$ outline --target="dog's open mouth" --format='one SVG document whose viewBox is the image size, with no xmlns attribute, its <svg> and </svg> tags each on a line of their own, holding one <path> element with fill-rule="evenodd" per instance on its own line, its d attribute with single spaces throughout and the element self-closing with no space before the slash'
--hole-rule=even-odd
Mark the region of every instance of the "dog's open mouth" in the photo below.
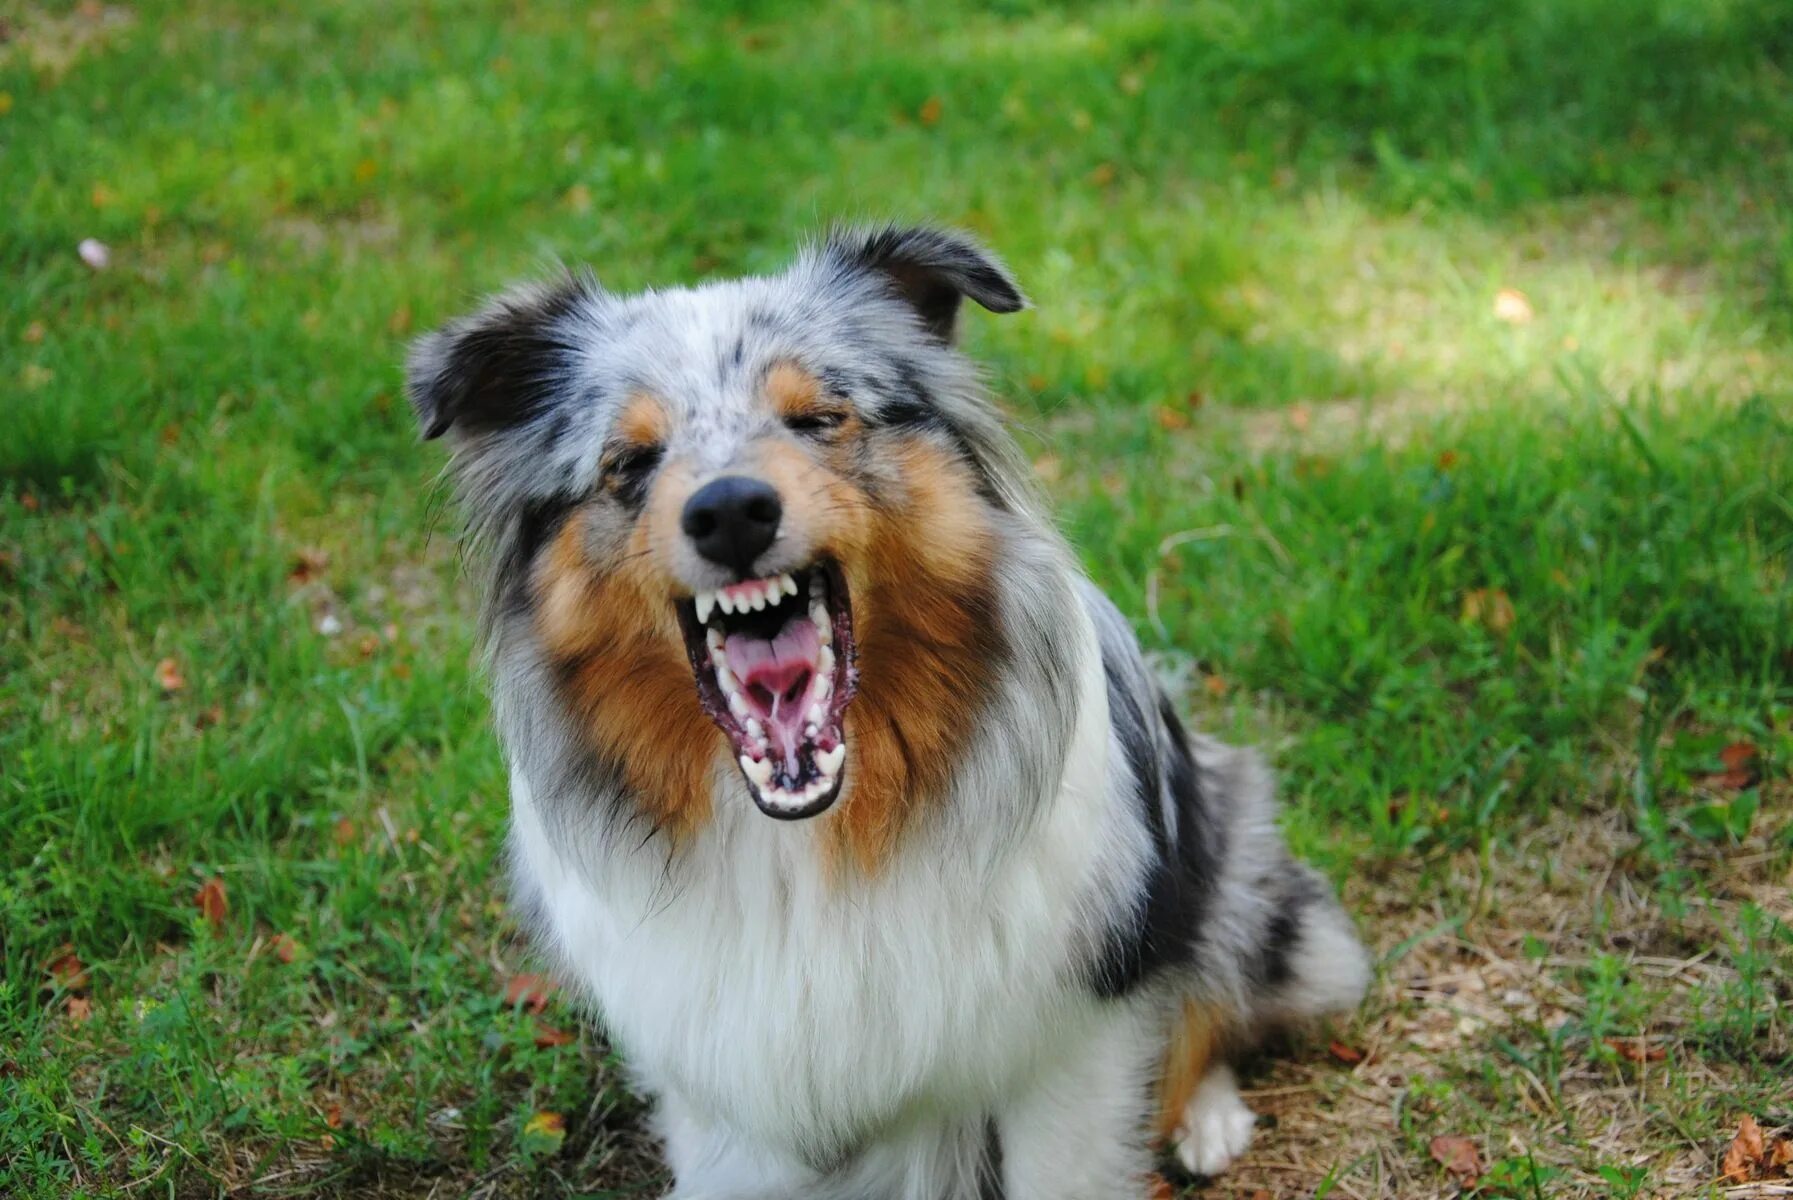
<svg viewBox="0 0 1793 1200">
<path fill-rule="evenodd" d="M 764 813 L 783 820 L 809 817 L 828 809 L 840 792 L 845 773 L 844 713 L 856 690 L 852 616 L 844 579 L 833 562 L 820 562 L 797 572 L 737 584 L 676 602 L 702 706 L 728 738 L 757 805 Z"/>
</svg>

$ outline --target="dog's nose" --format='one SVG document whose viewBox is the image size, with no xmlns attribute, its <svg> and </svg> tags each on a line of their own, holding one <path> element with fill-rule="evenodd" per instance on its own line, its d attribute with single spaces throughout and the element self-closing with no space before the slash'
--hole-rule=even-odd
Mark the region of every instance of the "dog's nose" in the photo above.
<svg viewBox="0 0 1793 1200">
<path fill-rule="evenodd" d="M 746 476 L 735 475 L 716 478 L 692 495 L 682 511 L 681 527 L 703 558 L 732 569 L 745 578 L 752 575 L 752 563 L 774 541 L 782 516 L 782 503 L 778 492 L 768 483 Z"/>
</svg>

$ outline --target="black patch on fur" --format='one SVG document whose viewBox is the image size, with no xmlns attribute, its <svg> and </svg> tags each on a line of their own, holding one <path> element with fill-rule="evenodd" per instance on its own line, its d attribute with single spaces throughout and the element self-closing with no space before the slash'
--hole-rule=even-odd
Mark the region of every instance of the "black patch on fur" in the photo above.
<svg viewBox="0 0 1793 1200">
<path fill-rule="evenodd" d="M 528 609 L 530 569 L 540 551 L 559 531 L 583 497 L 555 496 L 532 499 L 523 505 L 512 534 L 499 552 L 501 561 L 496 576 L 502 591 L 498 600 L 507 611 L 516 612 Z"/>
<path fill-rule="evenodd" d="M 962 299 L 969 298 L 993 313 L 1011 313 L 1027 306 L 1025 298 L 996 258 L 966 235 L 932 228 L 887 226 L 870 230 L 838 231 L 829 238 L 825 252 L 846 268 L 882 274 L 896 295 L 913 309 L 929 333 L 946 343 L 952 342 Z"/>
<path fill-rule="evenodd" d="M 1158 693 L 1156 711 L 1146 713 L 1128 679 L 1104 656 L 1111 717 L 1135 778 L 1134 799 L 1153 837 L 1156 854 L 1133 912 L 1110 928 L 1102 952 L 1090 967 L 1089 984 L 1099 997 L 1112 1000 L 1129 994 L 1164 971 L 1189 965 L 1193 961 L 1203 922 L 1217 880 L 1225 838 L 1223 827 L 1212 813 L 1180 719 L 1168 697 Z M 1164 799 L 1168 797 L 1178 817 L 1174 838 L 1164 821 Z"/>
<path fill-rule="evenodd" d="M 884 401 L 878 411 L 879 420 L 884 426 L 939 433 L 950 442 L 955 452 L 975 472 L 978 495 L 987 503 L 999 509 L 1006 508 L 1000 488 L 962 431 L 950 421 L 934 402 L 914 363 L 905 358 L 895 358 L 892 365 L 897 374 L 899 395 Z"/>
<path fill-rule="evenodd" d="M 588 281 L 571 276 L 548 289 L 502 299 L 473 317 L 452 323 L 419 341 L 408 364 L 407 391 L 426 439 L 440 437 L 452 427 L 473 434 L 513 427 L 534 418 L 551 404 L 573 349 L 564 332 L 565 320 L 589 294 Z"/>
<path fill-rule="evenodd" d="M 978 1168 L 978 1200 L 1006 1200 L 1006 1191 L 1003 1179 L 1003 1151 L 999 1127 L 994 1117 L 986 1118 L 984 1145 Z"/>
<path fill-rule="evenodd" d="M 1249 976 L 1260 988 L 1275 988 L 1287 983 L 1294 977 L 1291 956 L 1301 933 L 1305 911 L 1314 905 L 1326 903 L 1328 897 L 1320 882 L 1305 868 L 1291 864 L 1285 877 L 1261 879 L 1259 886 L 1263 892 L 1276 897 L 1276 905 L 1265 928 L 1258 954 L 1246 965 Z"/>
</svg>

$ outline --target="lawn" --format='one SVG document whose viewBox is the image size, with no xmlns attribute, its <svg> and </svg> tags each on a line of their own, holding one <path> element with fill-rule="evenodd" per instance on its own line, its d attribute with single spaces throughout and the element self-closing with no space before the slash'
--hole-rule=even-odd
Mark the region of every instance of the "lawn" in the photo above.
<svg viewBox="0 0 1793 1200">
<path fill-rule="evenodd" d="M 563 999 L 511 985 L 532 961 L 503 904 L 504 777 L 486 716 L 437 447 L 420 446 L 398 383 L 406 339 L 507 281 L 582 262 L 618 288 L 772 268 L 835 217 L 925 217 L 976 230 L 1005 256 L 1036 304 L 1018 318 L 969 317 L 969 334 L 1089 569 L 1127 612 L 1197 723 L 1267 750 L 1282 773 L 1293 843 L 1341 882 L 1382 962 L 1365 1012 L 1247 1074 L 1263 1122 L 1251 1155 L 1203 1196 L 1446 1196 L 1477 1175 L 1483 1196 L 1719 1196 L 1765 1169 L 1724 1158 L 1741 1118 L 1793 1125 L 1793 11 L 1781 0 L 1201 0 L 1192 3 L 430 4 L 28 3 L 0 0 L 0 1036 L 0 1195 L 656 1195 L 655 1156 L 601 1038 Z"/>
</svg>

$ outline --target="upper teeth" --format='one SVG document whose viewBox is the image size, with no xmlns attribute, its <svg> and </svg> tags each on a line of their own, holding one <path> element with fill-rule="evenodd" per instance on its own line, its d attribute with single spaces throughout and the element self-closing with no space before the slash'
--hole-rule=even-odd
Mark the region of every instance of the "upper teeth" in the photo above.
<svg viewBox="0 0 1793 1200">
<path fill-rule="evenodd" d="M 798 589 L 793 577 L 789 573 L 770 578 L 750 581 L 721 589 L 697 592 L 693 598 L 697 618 L 700 624 L 706 624 L 713 611 L 717 609 L 726 614 L 744 613 L 750 611 L 762 611 L 769 606 L 778 606 L 786 596 L 796 596 Z"/>
</svg>

